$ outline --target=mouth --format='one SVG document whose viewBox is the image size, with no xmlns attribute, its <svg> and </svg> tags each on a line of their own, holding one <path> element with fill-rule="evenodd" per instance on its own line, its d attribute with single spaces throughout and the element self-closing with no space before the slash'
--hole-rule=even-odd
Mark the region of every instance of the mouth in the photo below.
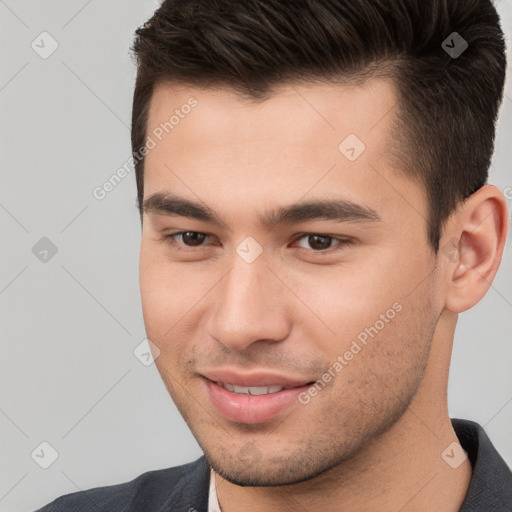
<svg viewBox="0 0 512 512">
<path fill-rule="evenodd" d="M 260 386 L 243 386 L 217 381 L 216 384 L 226 389 L 231 392 L 248 395 L 257 396 L 276 393 L 281 391 L 285 389 L 293 389 L 301 386 L 282 386 L 278 385 Z"/>
<path fill-rule="evenodd" d="M 250 424 L 265 423 L 288 410 L 292 412 L 293 407 L 299 405 L 299 395 L 304 392 L 317 381 L 292 379 L 266 374 L 239 375 L 225 374 L 221 377 L 218 372 L 216 375 L 210 374 L 206 377 L 202 376 L 210 402 L 216 410 L 223 418 L 233 422 Z"/>
</svg>

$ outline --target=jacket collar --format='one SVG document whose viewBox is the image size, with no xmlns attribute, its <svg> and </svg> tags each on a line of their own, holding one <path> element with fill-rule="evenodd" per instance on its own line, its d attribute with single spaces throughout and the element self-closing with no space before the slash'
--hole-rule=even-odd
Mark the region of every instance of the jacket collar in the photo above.
<svg viewBox="0 0 512 512">
<path fill-rule="evenodd" d="M 452 425 L 462 447 L 466 451 L 472 467 L 472 476 L 468 490 L 460 512 L 468 512 L 484 510 L 512 510 L 512 472 L 495 448 L 484 430 L 479 424 L 468 420 L 452 419 Z"/>
<path fill-rule="evenodd" d="M 210 467 L 205 457 L 204 455 L 189 465 L 190 469 L 183 478 L 181 478 L 164 503 L 156 512 L 171 512 L 179 510 L 185 512 L 207 512 L 209 483 L 210 475 Z"/>
</svg>

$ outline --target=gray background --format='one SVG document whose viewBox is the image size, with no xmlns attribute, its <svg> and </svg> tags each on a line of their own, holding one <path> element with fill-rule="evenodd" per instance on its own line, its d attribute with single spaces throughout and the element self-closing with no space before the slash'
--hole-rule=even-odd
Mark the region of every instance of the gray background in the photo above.
<svg viewBox="0 0 512 512">
<path fill-rule="evenodd" d="M 125 0 L 39 0 L 0 0 L 1 61 L 0 66 L 0 126 L 1 162 L 0 219 L 2 234 L 0 273 L 0 300 L 2 315 L 0 366 L 0 511 L 30 511 L 65 493 L 128 480 L 147 470 L 172 466 L 198 458 L 201 452 L 168 395 L 154 365 L 144 366 L 132 353 L 145 337 L 138 286 L 138 253 L 140 226 L 135 205 L 136 190 L 133 171 L 102 201 L 93 198 L 92 190 L 106 181 L 130 157 L 129 128 L 135 69 L 128 52 L 134 30 L 157 8 L 157 1 Z M 503 456 L 512 466 L 512 344 L 512 260 L 509 242 L 499 274 L 486 297 L 475 308 L 459 317 L 449 390 L 450 415 L 479 421 Z M 499 122 L 491 181 L 505 191 L 512 206 L 512 88 L 509 79 Z M 497 5 L 511 47 L 512 1 L 502 0 Z M 57 247 L 56 255 L 49 252 L 44 263 L 31 250 L 45 236 Z M 59 454 L 54 463 L 46 470 L 39 467 L 50 452 L 39 445 L 46 440 Z M 45 60 L 30 46 L 34 40 L 39 53 L 50 51 L 52 41 L 41 33 L 46 30 L 60 46 Z M 44 240 L 38 250 L 49 248 Z"/>
</svg>

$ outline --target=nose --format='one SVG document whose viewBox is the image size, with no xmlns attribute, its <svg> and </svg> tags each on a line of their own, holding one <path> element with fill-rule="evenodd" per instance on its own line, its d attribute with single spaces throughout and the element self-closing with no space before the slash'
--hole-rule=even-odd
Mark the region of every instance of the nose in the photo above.
<svg viewBox="0 0 512 512">
<path fill-rule="evenodd" d="M 266 260 L 261 257 L 249 264 L 235 253 L 231 269 L 215 289 L 213 312 L 207 324 L 209 334 L 224 346 L 232 350 L 243 351 L 256 342 L 277 342 L 286 338 L 290 328 L 289 316 L 286 305 L 286 288 L 267 265 Z"/>
</svg>

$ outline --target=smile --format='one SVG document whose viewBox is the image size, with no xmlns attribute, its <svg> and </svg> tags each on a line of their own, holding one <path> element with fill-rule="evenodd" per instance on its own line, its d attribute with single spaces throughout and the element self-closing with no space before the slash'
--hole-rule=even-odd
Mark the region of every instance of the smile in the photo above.
<svg viewBox="0 0 512 512">
<path fill-rule="evenodd" d="M 241 394 L 250 395 L 256 396 L 269 394 L 276 393 L 284 389 L 290 389 L 293 387 L 275 385 L 267 386 L 241 386 L 229 383 L 215 382 L 220 386 L 232 392 Z"/>
<path fill-rule="evenodd" d="M 214 381 L 204 378 L 205 391 L 211 403 L 216 411 L 227 420 L 238 423 L 254 424 L 267 422 L 299 404 L 298 398 L 301 393 L 308 389 L 311 383 L 292 386 L 287 386 L 274 384 L 270 385 L 246 386 L 216 380 Z"/>
</svg>

